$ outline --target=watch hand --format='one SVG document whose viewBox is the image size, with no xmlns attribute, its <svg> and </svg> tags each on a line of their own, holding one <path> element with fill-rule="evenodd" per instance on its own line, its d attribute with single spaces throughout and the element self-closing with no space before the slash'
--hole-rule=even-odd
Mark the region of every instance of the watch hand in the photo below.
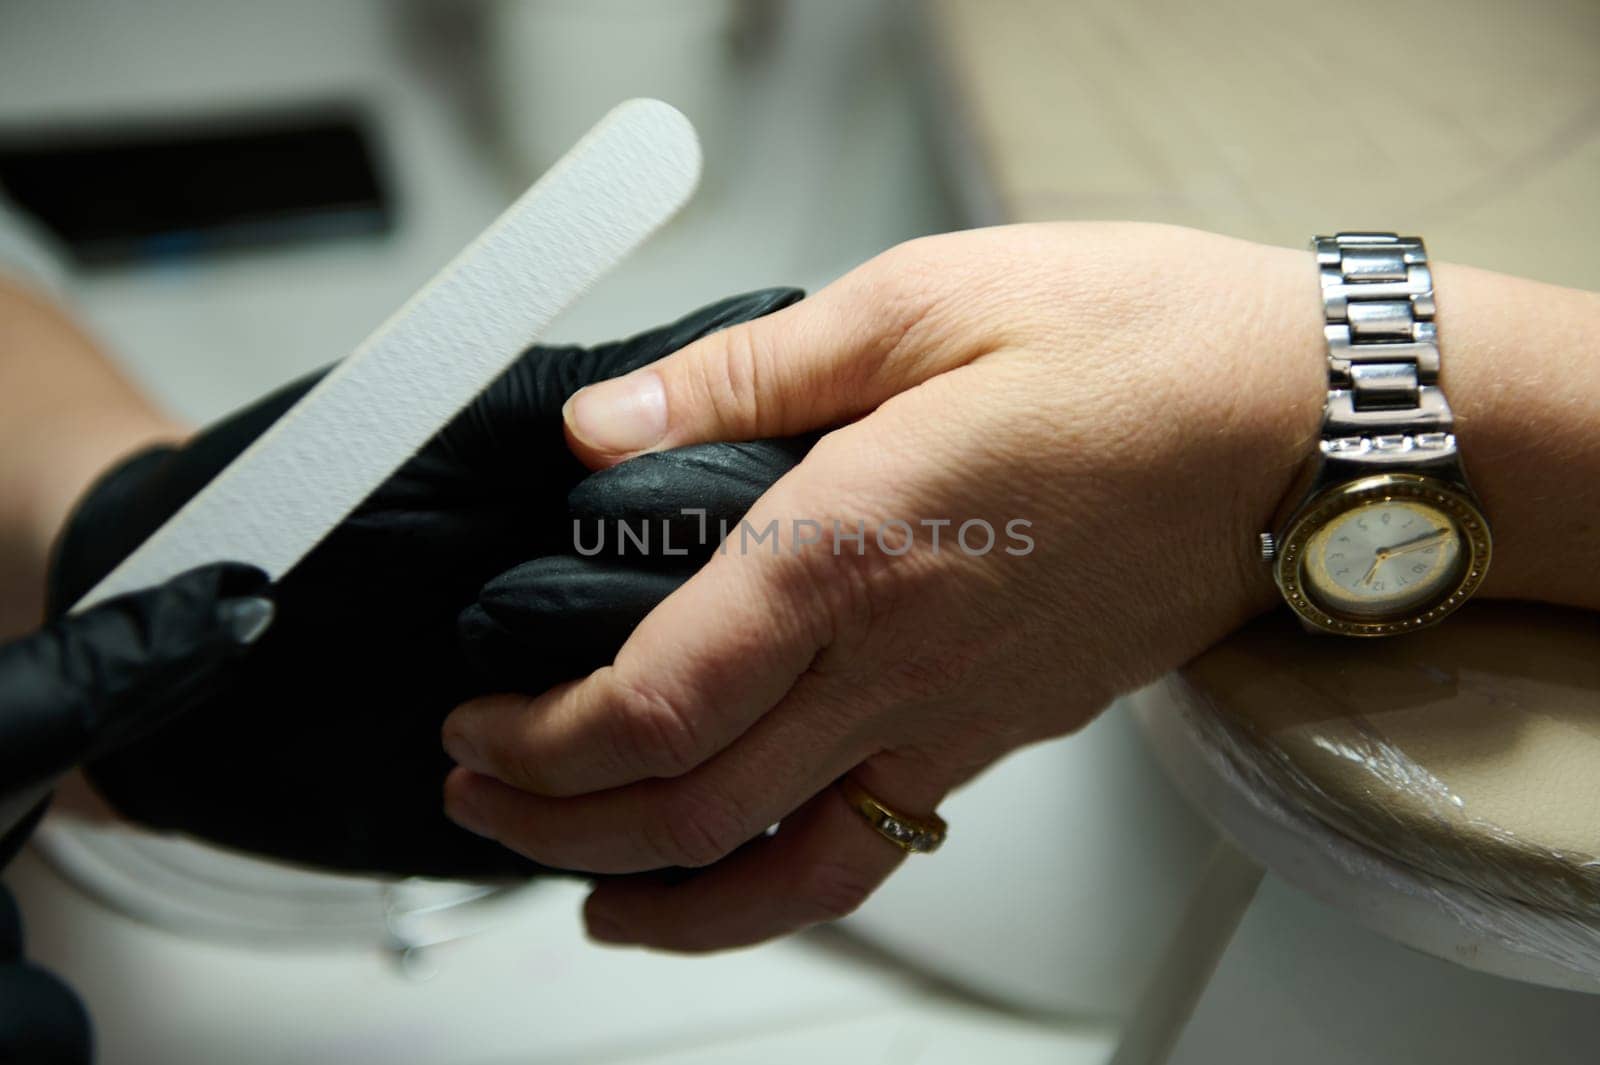
<svg viewBox="0 0 1600 1065">
<path fill-rule="evenodd" d="M 1450 533 L 1447 529 L 1437 529 L 1432 532 L 1403 543 L 1386 548 L 1378 548 L 1375 552 L 1374 562 L 1359 583 L 1370 584 L 1382 563 L 1390 558 L 1428 548 L 1435 544 Z"/>
<path fill-rule="evenodd" d="M 1370 584 L 1383 561 L 1387 560 L 1388 554 L 1384 549 L 1378 549 L 1375 553 L 1375 557 L 1371 566 L 1359 583 L 1364 584 Z"/>
<path fill-rule="evenodd" d="M 1448 529 L 1436 529 L 1435 531 L 1407 542 L 1391 547 L 1379 553 L 1384 557 L 1390 557 L 1425 549 L 1432 546 L 1450 534 Z"/>
</svg>

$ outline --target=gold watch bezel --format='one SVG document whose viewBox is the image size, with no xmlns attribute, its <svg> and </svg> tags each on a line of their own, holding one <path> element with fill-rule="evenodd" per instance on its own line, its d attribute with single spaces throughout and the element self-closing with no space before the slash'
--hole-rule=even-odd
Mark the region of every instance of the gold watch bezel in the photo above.
<svg viewBox="0 0 1600 1065">
<path fill-rule="evenodd" d="M 1321 631 L 1354 636 L 1389 636 L 1425 628 L 1444 619 L 1466 602 L 1484 581 L 1492 552 L 1492 539 L 1487 521 L 1471 494 L 1454 484 L 1424 475 L 1397 472 L 1369 475 L 1323 489 L 1296 514 L 1280 540 L 1273 570 L 1274 578 L 1286 602 L 1304 622 Z M 1433 599 L 1391 618 L 1357 617 L 1322 607 L 1306 590 L 1304 571 L 1306 546 L 1317 531 L 1341 515 L 1368 502 L 1414 498 L 1447 513 L 1460 529 L 1463 554 L 1460 579 Z"/>
</svg>

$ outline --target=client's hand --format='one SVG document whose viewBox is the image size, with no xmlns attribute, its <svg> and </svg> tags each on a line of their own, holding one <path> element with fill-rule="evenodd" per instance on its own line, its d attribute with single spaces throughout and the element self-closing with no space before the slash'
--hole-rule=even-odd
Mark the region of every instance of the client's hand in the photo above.
<svg viewBox="0 0 1600 1065">
<path fill-rule="evenodd" d="M 350 870 L 436 876 L 526 872 L 532 865 L 457 829 L 440 814 L 438 793 L 449 764 L 437 745 L 439 723 L 453 704 L 484 689 L 459 647 L 455 620 L 488 580 L 529 560 L 572 552 L 573 534 L 565 498 L 586 474 L 562 443 L 561 407 L 576 388 L 640 367 L 714 331 L 793 303 L 801 293 L 781 288 L 728 299 L 663 328 L 599 348 L 533 348 L 293 571 L 274 592 L 279 614 L 273 630 L 226 686 L 196 712 L 89 766 L 89 777 L 119 811 L 135 819 L 259 853 Z M 100 480 L 81 501 L 59 544 L 51 583 L 55 611 L 70 605 L 287 409 L 314 382 L 301 382 L 204 432 L 181 448 L 138 455 Z M 688 575 L 675 557 L 663 564 L 639 557 L 628 570 L 581 564 L 543 585 L 582 603 L 604 601 L 610 589 L 625 586 L 628 594 L 611 609 L 574 612 L 537 639 L 485 617 L 475 644 L 480 665 L 536 689 L 578 674 L 587 661 L 608 659 L 635 620 Z M 746 502 L 792 463 L 791 459 L 763 474 Z M 735 482 L 750 471 L 736 464 L 726 467 Z"/>
<path fill-rule="evenodd" d="M 905 856 L 830 785 L 846 773 L 890 808 L 925 818 L 952 788 L 1017 746 L 1077 729 L 1113 697 L 1171 669 L 1274 601 L 1253 546 L 1314 435 L 1325 375 L 1314 271 L 1309 255 L 1165 227 L 1064 225 L 983 230 L 916 241 L 887 253 L 795 307 L 697 343 L 654 366 L 578 394 L 567 409 L 574 446 L 595 466 L 700 441 L 790 434 L 843 423 L 758 502 L 722 552 L 643 620 L 611 665 L 536 698 L 493 696 L 465 704 L 445 723 L 444 742 L 461 766 L 446 784 L 447 809 L 456 820 L 541 862 L 614 874 L 674 866 L 710 866 L 691 878 L 603 881 L 588 904 L 589 928 L 597 937 L 693 951 L 745 944 L 849 912 Z M 1048 812 L 1018 811 L 1019 847 L 1052 844 Z M 618 418 L 619 407 L 655 417 Z"/>
</svg>

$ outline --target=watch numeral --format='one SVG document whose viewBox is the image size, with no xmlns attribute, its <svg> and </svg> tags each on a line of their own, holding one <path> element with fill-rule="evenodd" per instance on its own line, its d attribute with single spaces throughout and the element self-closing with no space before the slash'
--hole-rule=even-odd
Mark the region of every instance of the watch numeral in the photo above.
<svg viewBox="0 0 1600 1065">
<path fill-rule="evenodd" d="M 1415 574 L 1422 574 L 1427 568 L 1421 564 L 1416 564 L 1411 567 L 1411 571 Z"/>
</svg>

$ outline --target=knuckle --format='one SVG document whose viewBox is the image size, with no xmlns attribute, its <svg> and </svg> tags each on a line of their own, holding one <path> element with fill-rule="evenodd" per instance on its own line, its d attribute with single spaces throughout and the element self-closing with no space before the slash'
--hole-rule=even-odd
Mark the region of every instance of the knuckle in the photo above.
<svg viewBox="0 0 1600 1065">
<path fill-rule="evenodd" d="M 864 271 L 870 280 L 885 288 L 913 293 L 942 289 L 947 278 L 951 243 L 947 234 L 935 234 L 912 238 L 891 246 L 864 264 Z"/>
<path fill-rule="evenodd" d="M 621 680 L 613 676 L 612 683 L 617 710 L 616 727 L 618 755 L 627 769 L 641 771 L 655 777 L 679 776 L 698 765 L 707 752 L 689 713 L 662 692 L 645 686 Z"/>
<path fill-rule="evenodd" d="M 878 532 L 869 522 L 865 527 L 864 543 L 860 550 L 852 543 L 836 548 L 826 541 L 800 553 L 792 568 L 791 592 L 799 601 L 812 604 L 812 613 L 827 619 L 830 631 L 826 635 L 828 644 L 854 645 L 879 628 L 902 608 L 908 589 L 908 570 L 917 565 L 908 555 L 897 555 L 883 550 L 876 541 Z M 895 541 L 904 535 L 897 529 L 887 529 L 882 533 L 886 541 Z M 854 533 L 858 527 L 853 525 L 847 531 Z"/>
<path fill-rule="evenodd" d="M 655 805 L 656 815 L 649 834 L 652 847 L 663 865 L 696 868 L 710 865 L 725 857 L 744 842 L 749 834 L 737 809 L 727 801 L 695 789 L 680 787 Z"/>
<path fill-rule="evenodd" d="M 821 603 L 835 618 L 873 620 L 889 612 L 898 599 L 907 566 L 916 565 L 908 546 L 915 542 L 908 523 L 884 516 L 885 500 L 868 498 L 866 492 L 831 484 L 825 491 L 811 490 L 796 494 L 787 501 L 790 512 L 817 516 L 816 542 L 794 546 L 792 576 L 800 592 Z M 835 433 L 823 439 L 814 450 L 820 468 L 838 470 L 853 480 L 850 464 L 857 442 Z"/>
<path fill-rule="evenodd" d="M 510 748 L 502 750 L 498 761 L 506 775 L 503 779 L 504 783 L 535 794 L 545 794 L 558 789 L 553 787 L 548 770 L 548 759 L 532 746 L 525 743 L 517 743 Z"/>
<path fill-rule="evenodd" d="M 736 430 L 746 426 L 766 426 L 763 387 L 767 383 L 765 371 L 768 364 L 766 330 L 754 323 L 731 327 L 719 335 L 721 341 L 715 358 L 697 360 L 693 365 L 694 375 L 691 385 L 700 403 L 709 409 L 720 425 Z"/>
<path fill-rule="evenodd" d="M 873 344 L 863 348 L 854 364 L 838 368 L 849 376 L 835 383 L 837 387 L 876 391 L 873 386 L 879 383 L 890 385 L 924 376 L 915 366 L 924 361 L 925 350 L 933 345 L 925 327 L 932 314 L 935 299 L 909 276 L 878 273 L 873 276 L 862 293 L 874 314 Z"/>
<path fill-rule="evenodd" d="M 797 917 L 808 925 L 837 920 L 852 914 L 871 896 L 876 886 L 875 879 L 860 869 L 838 862 L 824 861 L 811 866 L 797 885 Z"/>
<path fill-rule="evenodd" d="M 879 307 L 885 321 L 914 321 L 939 302 L 971 286 L 976 280 L 969 269 L 972 252 L 966 242 L 952 241 L 950 234 L 936 234 L 911 239 L 891 247 L 869 262 L 868 278 L 884 301 Z"/>
<path fill-rule="evenodd" d="M 474 715 L 453 714 L 441 725 L 441 740 L 446 751 L 455 762 L 474 772 L 492 776 L 514 786 L 537 791 L 545 779 L 541 764 L 521 726 L 521 712 L 528 701 L 520 697 L 506 697 L 506 701 L 495 706 L 495 713 Z"/>
<path fill-rule="evenodd" d="M 900 564 L 895 556 L 873 549 L 875 545 L 860 553 L 846 551 L 821 557 L 824 572 L 820 576 L 819 585 L 830 593 L 835 616 L 851 620 L 861 629 L 868 629 L 893 613 L 901 595 Z"/>
<path fill-rule="evenodd" d="M 951 647 L 940 644 L 938 653 L 907 656 L 890 669 L 894 688 L 905 697 L 916 702 L 926 702 L 946 699 L 967 689 L 971 684 L 980 664 L 977 650 L 960 646 Z"/>
</svg>

